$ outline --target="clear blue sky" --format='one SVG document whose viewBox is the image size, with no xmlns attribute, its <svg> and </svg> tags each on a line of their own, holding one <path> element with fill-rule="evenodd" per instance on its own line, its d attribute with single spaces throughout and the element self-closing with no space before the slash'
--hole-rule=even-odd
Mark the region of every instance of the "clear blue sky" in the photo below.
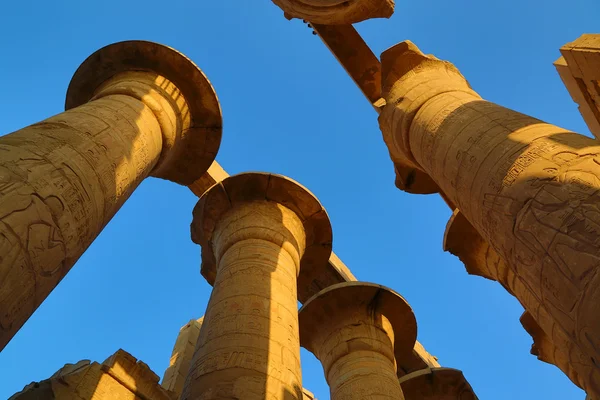
<svg viewBox="0 0 600 400">
<path fill-rule="evenodd" d="M 332 218 L 335 251 L 361 280 L 384 284 L 402 293 L 414 308 L 419 325 L 419 341 L 446 366 L 462 369 L 481 399 L 584 399 L 584 395 L 555 367 L 536 360 L 529 352 L 531 340 L 518 322 L 523 309 L 499 284 L 468 275 L 457 258 L 441 250 L 443 233 L 450 211 L 438 197 L 405 194 L 395 188 L 393 169 L 377 125 L 376 114 L 318 38 L 299 21 L 289 22 L 269 0 L 214 1 L 33 1 L 5 2 L 0 18 L 0 135 L 61 112 L 68 83 L 77 66 L 90 54 L 104 45 L 127 39 L 152 40 L 177 48 L 196 62 L 214 84 L 224 113 L 224 135 L 217 159 L 229 173 L 256 170 L 285 174 L 299 181 L 319 197 Z M 86 359 L 102 361 L 121 347 L 146 363 L 162 377 L 180 326 L 204 313 L 211 288 L 199 274 L 199 247 L 190 241 L 189 226 L 196 198 L 184 187 L 151 178 L 144 182 L 66 277 L 0 355 L 0 399 L 6 398 L 32 381 L 44 380 L 66 363 Z M 559 47 L 585 33 L 599 31 L 600 3 L 596 0 L 506 0 L 500 1 L 434 0 L 430 1 L 398 1 L 394 18 L 363 23 L 357 27 L 376 54 L 398 42 L 409 38 L 426 52 L 454 62 L 482 97 L 578 132 L 588 132 L 552 64 L 559 56 Z M 321 399 L 330 398 L 319 362 L 303 351 L 303 383 Z"/>
</svg>

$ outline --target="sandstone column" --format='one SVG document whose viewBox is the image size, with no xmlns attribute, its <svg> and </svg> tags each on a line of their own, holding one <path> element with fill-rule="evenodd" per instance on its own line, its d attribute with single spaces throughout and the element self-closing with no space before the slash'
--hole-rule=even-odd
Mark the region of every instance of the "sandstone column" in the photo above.
<svg viewBox="0 0 600 400">
<path fill-rule="evenodd" d="M 204 193 L 194 210 L 194 220 L 192 226 L 192 239 L 203 246 L 203 269 L 207 276 L 214 275 L 213 289 L 188 377 L 182 395 L 182 400 L 235 398 L 252 399 L 302 399 L 298 328 L 297 275 L 309 262 L 326 266 L 331 252 L 332 233 L 327 214 L 318 201 L 309 191 L 290 179 L 275 174 L 249 173 L 228 177 Z"/>
<path fill-rule="evenodd" d="M 396 361 L 410 356 L 416 340 L 417 330 L 416 321 L 411 308 L 403 298 L 392 290 L 379 285 L 361 282 L 347 282 L 331 286 L 323 290 L 304 304 L 299 313 L 301 345 L 315 355 L 322 363 L 327 381 L 330 387 L 331 399 L 359 400 L 368 399 L 404 399 L 396 373 Z"/>
<path fill-rule="evenodd" d="M 428 174 L 482 237 L 505 262 L 515 279 L 514 293 L 541 327 L 551 326 L 558 332 L 546 332 L 550 337 L 563 339 L 553 343 L 564 352 L 582 355 L 578 369 L 592 369 L 597 377 L 600 358 L 600 319 L 597 314 L 600 301 L 600 207 L 600 146 L 598 142 L 481 99 L 452 64 L 424 55 L 411 42 L 403 42 L 382 54 L 383 88 L 387 104 L 380 116 L 380 125 L 392 159 L 410 159 L 419 169 Z"/>
<path fill-rule="evenodd" d="M 466 380 L 460 370 L 449 368 L 426 368 L 404 376 L 400 380 L 400 384 L 406 400 L 478 400 L 470 385 Z"/>
<path fill-rule="evenodd" d="M 91 55 L 77 70 L 68 89 L 65 112 L 0 138 L 0 350 L 4 347 L 17 331 L 66 274 L 143 179 L 151 175 L 187 185 L 199 178 L 210 165 L 219 147 L 221 131 L 221 117 L 219 103 L 212 87 L 201 71 L 186 57 L 170 48 L 150 42 L 132 41 L 110 45 Z"/>
</svg>

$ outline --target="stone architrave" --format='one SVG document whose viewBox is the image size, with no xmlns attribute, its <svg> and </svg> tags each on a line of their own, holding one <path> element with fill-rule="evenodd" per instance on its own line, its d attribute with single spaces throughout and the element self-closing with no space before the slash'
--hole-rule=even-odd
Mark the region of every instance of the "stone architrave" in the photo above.
<svg viewBox="0 0 600 400">
<path fill-rule="evenodd" d="M 597 389 L 600 359 L 600 273 L 600 143 L 596 141 L 484 100 L 476 93 L 453 65 L 424 54 L 411 42 L 403 42 L 382 53 L 383 89 L 386 104 L 379 118 L 381 129 L 392 159 L 408 159 L 432 179 L 481 236 L 503 259 L 515 278 L 514 293 L 541 328 L 552 326 L 555 332 L 545 332 L 553 338 L 555 345 L 567 354 L 584 355 L 582 360 L 569 360 L 590 386 Z"/>
<path fill-rule="evenodd" d="M 174 393 L 165 389 L 159 385 L 159 377 L 148 366 L 123 350 L 119 350 L 101 364 L 87 360 L 83 360 L 75 364 L 67 364 L 48 379 L 27 385 L 22 391 L 11 396 L 8 400 L 174 400 L 178 398 Z"/>
<path fill-rule="evenodd" d="M 333 25 L 344 25 L 351 24 L 374 18 L 387 18 L 391 17 L 394 11 L 394 0 L 315 0 L 272 0 L 275 4 L 283 10 L 287 19 L 297 18 L 309 21 L 316 24 Z"/>
<path fill-rule="evenodd" d="M 152 176 L 170 180 L 183 185 L 190 185 L 205 172 L 213 161 L 219 146 L 221 134 L 221 111 L 216 95 L 210 83 L 194 63 L 175 50 L 158 44 L 140 41 L 130 41 L 110 45 L 94 53 L 79 67 L 69 86 L 66 102 L 67 111 L 0 138 L 0 351 L 60 281 L 107 224 L 143 179 Z"/>
<path fill-rule="evenodd" d="M 399 381 L 403 391 L 406 400 L 477 400 L 477 397 L 468 383 L 460 370 L 449 368 L 429 368 L 414 372 L 403 377 Z"/>
<path fill-rule="evenodd" d="M 397 375 L 396 362 L 410 356 L 416 340 L 417 330 L 416 320 L 412 310 L 408 304 L 399 294 L 383 286 L 364 282 L 347 282 L 334 285 L 323 290 L 305 303 L 299 313 L 301 345 L 312 353 L 321 361 L 330 390 L 331 400 L 395 399 L 404 399 Z"/>
<path fill-rule="evenodd" d="M 213 269 L 214 284 L 190 370 L 183 391 L 182 400 L 232 398 L 257 399 L 302 399 L 302 390 L 298 325 L 297 276 L 308 264 L 327 265 L 331 251 L 332 231 L 327 214 L 317 199 L 301 185 L 285 177 L 262 173 L 248 173 L 229 177 L 204 193 L 194 210 L 194 220 L 192 224 L 192 240 L 203 246 L 203 268 Z"/>
</svg>

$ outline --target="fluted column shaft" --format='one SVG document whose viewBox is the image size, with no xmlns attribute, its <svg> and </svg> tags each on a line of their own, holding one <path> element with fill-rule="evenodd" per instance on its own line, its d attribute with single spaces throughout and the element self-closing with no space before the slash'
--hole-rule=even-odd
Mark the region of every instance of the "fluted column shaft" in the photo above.
<svg viewBox="0 0 600 400">
<path fill-rule="evenodd" d="M 254 201 L 235 206 L 218 221 L 212 238 L 213 250 L 216 262 L 216 278 L 190 371 L 182 397 L 186 400 L 201 399 L 240 398 L 249 399 L 302 399 L 302 391 L 298 329 L 297 298 L 296 280 L 306 240 L 303 223 L 295 213 L 282 205 L 268 201 Z"/>
<path fill-rule="evenodd" d="M 405 42 L 387 51 L 382 57 L 387 105 L 379 120 L 391 155 L 400 154 L 407 156 L 431 177 L 477 230 L 507 262 L 517 280 L 511 287 L 515 295 L 544 329 L 561 330 L 547 333 L 561 340 L 554 343 L 568 353 L 572 346 L 577 347 L 576 354 L 586 354 L 586 360 L 570 360 L 594 369 L 597 376 L 600 359 L 600 319 L 597 314 L 600 301 L 600 207 L 600 146 L 598 142 L 481 99 L 452 64 L 422 54 L 414 45 Z M 531 303 L 540 305 L 529 310 Z"/>
<path fill-rule="evenodd" d="M 0 350 L 4 346 L 66 274 L 144 178 L 148 176 L 160 159 L 164 136 L 172 135 L 190 120 L 182 112 L 187 106 L 183 98 L 175 99 L 179 93 L 176 87 L 164 78 L 148 72 L 131 72 L 118 75 L 99 90 L 93 101 L 7 135 L 0 138 Z"/>
</svg>

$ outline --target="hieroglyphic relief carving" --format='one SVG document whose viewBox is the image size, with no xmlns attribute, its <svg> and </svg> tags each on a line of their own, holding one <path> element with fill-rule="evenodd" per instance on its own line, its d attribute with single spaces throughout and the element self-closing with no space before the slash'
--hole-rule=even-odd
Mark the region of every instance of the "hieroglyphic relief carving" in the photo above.
<svg viewBox="0 0 600 400">
<path fill-rule="evenodd" d="M 553 328 L 547 334 L 552 337 L 555 344 L 568 354 L 584 354 L 588 358 L 579 362 L 578 370 L 592 368 L 596 377 L 600 372 L 600 320 L 596 317 L 600 300 L 600 166 L 598 142 L 480 99 L 452 64 L 424 55 L 411 43 L 405 42 L 389 50 L 382 55 L 387 103 L 379 119 L 387 143 L 403 143 L 404 147 L 389 150 L 406 152 L 433 179 L 473 226 L 501 257 L 514 275 L 514 293 L 543 329 Z M 595 382 L 587 372 L 581 375 L 597 390 Z M 439 86 L 438 95 L 431 97 L 433 81 Z M 530 309 L 532 304 L 539 304 L 539 308 Z"/>
<path fill-rule="evenodd" d="M 330 390 L 331 400 L 391 399 L 404 399 L 396 371 L 397 364 L 402 364 L 402 359 L 410 356 L 416 340 L 416 320 L 409 305 L 401 296 L 389 289 L 379 285 L 361 282 L 347 282 L 330 286 L 308 300 L 299 311 L 301 344 L 321 361 Z"/>
<path fill-rule="evenodd" d="M 195 398 L 210 399 L 239 396 L 247 399 L 302 399 L 297 308 L 297 276 L 307 262 L 319 262 L 325 265 L 331 252 L 331 228 L 321 205 L 306 189 L 286 178 L 269 174 L 249 173 L 226 178 L 204 193 L 195 209 L 192 227 L 192 239 L 203 246 L 203 261 L 204 275 L 214 277 L 213 288 L 189 373 L 181 396 L 182 400 Z"/>
<path fill-rule="evenodd" d="M 0 351 L 65 275 L 144 178 L 152 175 L 184 184 L 191 183 L 202 175 L 214 158 L 220 139 L 220 111 L 214 91 L 204 76 L 192 62 L 174 50 L 154 43 L 130 41 L 107 46 L 90 56 L 75 73 L 67 94 L 67 111 L 0 138 Z M 162 76 L 163 72 L 182 86 Z M 187 152 L 194 150 L 192 158 Z"/>
</svg>

